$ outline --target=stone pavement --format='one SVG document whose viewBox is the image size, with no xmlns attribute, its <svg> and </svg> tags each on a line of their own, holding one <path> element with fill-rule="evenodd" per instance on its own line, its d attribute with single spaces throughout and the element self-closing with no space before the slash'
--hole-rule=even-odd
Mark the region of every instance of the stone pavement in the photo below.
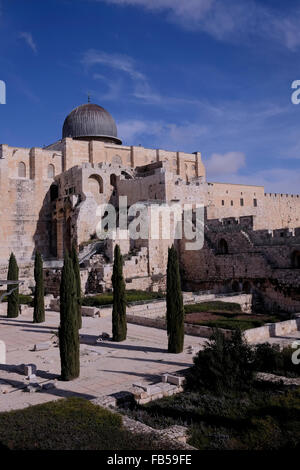
<svg viewBox="0 0 300 470">
<path fill-rule="evenodd" d="M 192 364 L 193 355 L 189 352 L 188 347 L 193 345 L 195 353 L 206 343 L 206 338 L 185 336 L 185 351 L 177 355 L 167 353 L 167 338 L 166 331 L 132 324 L 128 324 L 128 333 L 127 340 L 121 343 L 114 343 L 108 340 L 96 343 L 98 336 L 104 332 L 111 334 L 111 317 L 95 318 L 83 317 L 83 327 L 81 331 L 81 373 L 79 378 L 71 382 L 63 382 L 59 380 L 60 368 L 59 348 L 52 345 L 49 350 L 39 351 L 33 351 L 33 346 L 38 343 L 51 341 L 59 323 L 59 313 L 46 311 L 46 322 L 42 324 L 32 324 L 33 311 L 29 310 L 16 319 L 10 319 L 6 317 L 5 305 L 3 303 L 0 307 L 0 340 L 6 341 L 7 351 L 7 365 L 0 365 L 0 407 L 0 411 L 16 409 L 69 396 L 80 396 L 91 399 L 104 395 L 128 389 L 135 383 L 151 384 L 158 381 L 162 373 L 179 371 L 188 367 Z M 28 364 L 32 363 L 37 365 L 37 381 L 41 386 L 52 382 L 56 378 L 56 388 L 51 388 L 33 393 L 23 392 L 29 382 L 24 374 L 13 367 L 23 363 Z"/>
</svg>

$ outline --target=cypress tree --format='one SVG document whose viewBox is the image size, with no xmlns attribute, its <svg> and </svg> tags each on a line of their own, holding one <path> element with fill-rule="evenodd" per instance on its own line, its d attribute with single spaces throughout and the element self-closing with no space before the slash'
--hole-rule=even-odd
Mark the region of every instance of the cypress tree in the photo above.
<svg viewBox="0 0 300 470">
<path fill-rule="evenodd" d="M 43 266 L 43 262 L 41 254 L 38 252 L 36 252 L 35 257 L 34 273 L 35 283 L 34 305 L 33 322 L 36 323 L 43 323 L 45 320 L 44 294 Z"/>
<path fill-rule="evenodd" d="M 123 258 L 121 254 L 119 245 L 116 245 L 114 252 L 114 260 L 112 280 L 113 290 L 113 302 L 112 321 L 112 325 L 113 341 L 119 342 L 125 340 L 127 335 L 126 303 L 125 282 L 123 276 Z"/>
<path fill-rule="evenodd" d="M 14 285 L 7 285 L 7 291 L 16 288 L 7 298 L 7 318 L 14 318 L 18 317 L 19 311 L 19 289 L 18 284 Z M 19 270 L 16 259 L 13 253 L 11 253 L 9 261 L 7 280 L 13 280 L 17 281 L 19 274 Z"/>
<path fill-rule="evenodd" d="M 167 321 L 168 347 L 168 352 L 173 353 L 179 353 L 183 351 L 184 341 L 184 312 L 183 299 L 182 295 L 178 260 L 177 253 L 173 245 L 168 251 L 167 280 L 167 294 L 166 298 L 167 302 L 167 313 L 166 317 Z"/>
<path fill-rule="evenodd" d="M 72 259 L 73 267 L 75 278 L 76 285 L 77 299 L 77 313 L 78 329 L 80 330 L 82 327 L 81 303 L 81 286 L 80 269 L 78 257 L 76 248 L 74 244 L 73 243 L 72 250 Z"/>
<path fill-rule="evenodd" d="M 60 288 L 60 316 L 59 341 L 61 364 L 61 379 L 67 381 L 72 380 L 78 377 L 80 372 L 79 345 L 79 336 L 77 318 L 77 310 L 78 306 L 77 301 L 77 295 L 75 278 L 72 261 L 66 252 L 62 274 Z"/>
</svg>

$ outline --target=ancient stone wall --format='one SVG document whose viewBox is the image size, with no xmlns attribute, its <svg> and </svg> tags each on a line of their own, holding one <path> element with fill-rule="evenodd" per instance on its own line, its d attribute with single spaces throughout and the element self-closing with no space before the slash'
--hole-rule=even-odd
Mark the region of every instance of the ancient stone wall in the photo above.
<svg viewBox="0 0 300 470">
<path fill-rule="evenodd" d="M 276 194 L 264 193 L 264 187 L 260 186 L 251 186 L 235 184 L 217 183 L 206 183 L 204 191 L 206 197 L 207 215 L 208 219 L 218 219 L 230 217 L 236 217 L 254 215 L 254 229 L 261 229 L 292 228 L 300 226 L 300 195 Z"/>
</svg>

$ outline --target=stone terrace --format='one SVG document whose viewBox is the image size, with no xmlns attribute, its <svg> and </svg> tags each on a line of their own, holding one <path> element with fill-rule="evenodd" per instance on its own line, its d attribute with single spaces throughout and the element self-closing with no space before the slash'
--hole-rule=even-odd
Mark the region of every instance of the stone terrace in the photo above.
<svg viewBox="0 0 300 470">
<path fill-rule="evenodd" d="M 6 341 L 7 351 L 6 365 L 0 365 L 0 407 L 0 411 L 22 408 L 72 395 L 82 396 L 91 399 L 131 388 L 133 383 L 150 384 L 159 381 L 160 375 L 166 372 L 175 372 L 189 367 L 192 363 L 192 356 L 187 347 L 194 346 L 194 353 L 205 344 L 206 338 L 186 336 L 184 353 L 176 355 L 167 353 L 167 337 L 165 331 L 132 324 L 128 324 L 128 337 L 126 341 L 121 343 L 115 343 L 108 341 L 96 342 L 98 336 L 105 332 L 111 334 L 111 317 L 101 318 L 95 318 L 83 317 L 83 327 L 81 331 L 81 371 L 80 378 L 71 382 L 56 381 L 56 387 L 33 393 L 25 393 L 24 390 L 29 382 L 24 374 L 11 366 L 32 363 L 37 365 L 37 382 L 41 385 L 51 384 L 54 380 L 59 378 L 60 368 L 59 348 L 52 345 L 49 350 L 33 351 L 33 346 L 38 343 L 50 341 L 58 327 L 59 319 L 59 313 L 46 311 L 46 322 L 38 325 L 32 323 L 32 308 L 16 319 L 6 319 L 6 305 L 2 303 L 0 313 L 0 339 Z"/>
</svg>

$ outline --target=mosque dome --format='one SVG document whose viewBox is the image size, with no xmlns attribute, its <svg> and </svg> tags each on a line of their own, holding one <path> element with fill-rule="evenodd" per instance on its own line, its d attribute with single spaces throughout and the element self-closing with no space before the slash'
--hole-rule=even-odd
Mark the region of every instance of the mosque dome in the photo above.
<svg viewBox="0 0 300 470">
<path fill-rule="evenodd" d="M 71 112 L 66 118 L 64 122 L 62 137 L 65 138 L 69 137 L 81 140 L 98 140 L 118 144 L 122 144 L 122 142 L 117 136 L 117 127 L 115 122 L 110 113 L 100 106 L 92 103 L 88 103 L 79 106 L 73 110 Z"/>
</svg>

